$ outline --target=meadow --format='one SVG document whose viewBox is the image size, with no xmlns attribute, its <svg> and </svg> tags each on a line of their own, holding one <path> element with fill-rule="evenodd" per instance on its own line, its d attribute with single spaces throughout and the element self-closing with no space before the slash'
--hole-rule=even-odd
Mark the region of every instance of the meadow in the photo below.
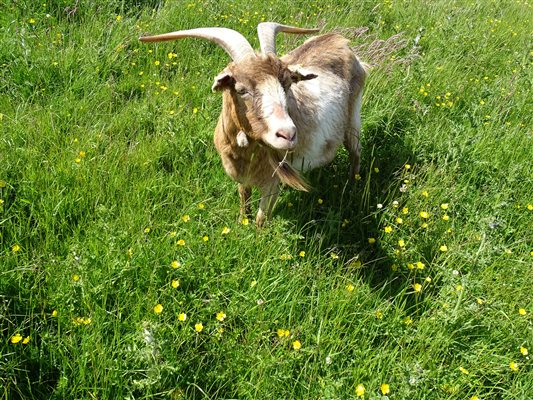
<svg viewBox="0 0 533 400">
<path fill-rule="evenodd" d="M 4 399 L 533 399 L 533 302 L 533 255 L 532 6 L 528 0 L 468 0 L 256 1 L 2 0 L 0 11 L 0 397 Z M 237 185 L 225 175 L 211 139 L 221 105 L 221 95 L 210 91 L 213 79 L 230 60 L 224 51 L 208 41 L 192 39 L 156 44 L 140 44 L 138 36 L 203 26 L 223 26 L 240 31 L 257 48 L 256 24 L 265 20 L 344 33 L 361 59 L 372 64 L 363 99 L 362 170 L 355 183 L 349 183 L 347 153 L 341 148 L 333 164 L 305 175 L 313 189 L 307 194 L 284 188 L 270 224 L 258 230 L 252 220 L 239 221 Z M 305 36 L 278 35 L 278 52 L 284 54 L 305 40 Z"/>
</svg>

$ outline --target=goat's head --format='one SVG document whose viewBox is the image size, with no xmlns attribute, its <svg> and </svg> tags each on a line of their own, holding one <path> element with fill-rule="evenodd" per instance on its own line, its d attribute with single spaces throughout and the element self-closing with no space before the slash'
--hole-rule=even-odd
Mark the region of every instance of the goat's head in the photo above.
<svg viewBox="0 0 533 400">
<path fill-rule="evenodd" d="M 261 49 L 261 53 L 256 53 L 245 38 L 238 32 L 224 28 L 201 28 L 148 37 L 141 37 L 140 41 L 161 41 L 192 37 L 208 39 L 222 46 L 233 60 L 215 79 L 212 90 L 229 90 L 238 121 L 239 129 L 243 130 L 249 137 L 276 150 L 293 150 L 297 142 L 297 129 L 288 112 L 287 95 L 291 85 L 302 80 L 316 78 L 314 74 L 301 70 L 296 66 L 289 66 L 282 62 L 276 55 L 275 39 L 276 33 L 280 31 L 292 33 L 314 33 L 318 29 L 305 29 L 270 23 L 259 23 L 258 30 Z"/>
</svg>

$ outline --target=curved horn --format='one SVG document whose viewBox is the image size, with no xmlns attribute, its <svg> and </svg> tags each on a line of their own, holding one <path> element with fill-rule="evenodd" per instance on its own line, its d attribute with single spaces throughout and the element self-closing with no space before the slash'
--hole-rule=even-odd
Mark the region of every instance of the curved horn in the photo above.
<svg viewBox="0 0 533 400">
<path fill-rule="evenodd" d="M 264 22 L 259 24 L 257 28 L 258 34 L 261 50 L 264 54 L 271 53 L 276 54 L 276 43 L 275 41 L 277 32 L 296 33 L 304 34 L 307 33 L 314 33 L 319 31 L 318 27 L 309 29 L 283 25 L 277 23 L 271 22 Z"/>
<path fill-rule="evenodd" d="M 206 28 L 199 28 L 188 30 L 184 30 L 153 36 L 140 37 L 139 40 L 143 42 L 148 42 L 167 41 L 189 37 L 202 38 L 212 41 L 219 45 L 229 54 L 233 61 L 238 62 L 250 54 L 255 54 L 253 49 L 245 37 L 238 32 L 227 28 L 210 27 Z"/>
</svg>

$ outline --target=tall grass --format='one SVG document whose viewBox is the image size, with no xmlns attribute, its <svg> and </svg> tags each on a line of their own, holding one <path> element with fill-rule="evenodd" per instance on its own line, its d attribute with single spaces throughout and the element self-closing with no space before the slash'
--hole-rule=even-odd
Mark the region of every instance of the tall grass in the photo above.
<svg viewBox="0 0 533 400">
<path fill-rule="evenodd" d="M 372 399 L 525 399 L 533 397 L 533 375 L 528 351 L 532 346 L 533 186 L 531 116 L 531 5 L 526 1 L 372 1 L 214 2 L 54 1 L 8 1 L 0 11 L 0 325 L 0 394 L 6 399 L 133 399 L 164 398 L 339 399 L 358 397 Z M 344 32 L 362 59 L 374 63 L 364 95 L 361 180 L 349 185 L 347 155 L 343 149 L 331 165 L 308 174 L 314 190 L 306 195 L 284 188 L 272 222 L 263 230 L 237 222 L 238 202 L 235 185 L 223 172 L 211 138 L 222 100 L 210 91 L 213 77 L 229 62 L 225 53 L 212 43 L 191 39 L 155 45 L 138 43 L 140 34 L 216 25 L 240 30 L 257 48 L 255 26 L 264 19 Z M 279 35 L 280 53 L 289 51 L 306 38 Z"/>
</svg>

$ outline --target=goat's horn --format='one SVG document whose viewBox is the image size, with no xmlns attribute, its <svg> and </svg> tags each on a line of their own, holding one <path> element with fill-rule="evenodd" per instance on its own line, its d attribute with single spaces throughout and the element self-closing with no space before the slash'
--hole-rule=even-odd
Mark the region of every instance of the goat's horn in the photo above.
<svg viewBox="0 0 533 400">
<path fill-rule="evenodd" d="M 188 30 L 184 30 L 153 36 L 140 37 L 139 40 L 143 42 L 148 42 L 167 41 L 189 37 L 202 38 L 212 41 L 219 45 L 229 54 L 233 61 L 237 62 L 250 54 L 255 54 L 253 49 L 245 37 L 238 32 L 227 28 L 210 27 L 206 28 L 199 28 Z"/>
<path fill-rule="evenodd" d="M 276 54 L 276 35 L 278 32 L 295 33 L 305 34 L 308 33 L 314 33 L 319 31 L 318 27 L 309 29 L 283 25 L 277 23 L 271 22 L 263 22 L 258 25 L 257 30 L 261 49 L 262 53 L 266 54 L 271 53 Z"/>
</svg>

